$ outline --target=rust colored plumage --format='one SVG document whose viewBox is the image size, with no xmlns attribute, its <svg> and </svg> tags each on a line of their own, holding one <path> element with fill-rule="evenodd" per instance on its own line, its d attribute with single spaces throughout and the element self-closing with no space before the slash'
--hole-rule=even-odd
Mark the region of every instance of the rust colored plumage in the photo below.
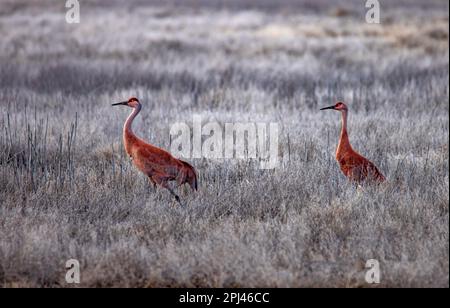
<svg viewBox="0 0 450 308">
<path fill-rule="evenodd" d="M 169 181 L 176 181 L 178 187 L 187 183 L 194 190 L 198 189 L 197 177 L 195 169 L 189 164 L 172 156 L 169 152 L 147 143 L 135 135 L 132 129 L 132 123 L 141 110 L 142 106 L 137 98 L 132 97 L 127 101 L 115 104 L 112 106 L 121 105 L 125 105 L 133 108 L 133 111 L 127 119 L 123 128 L 123 140 L 126 151 L 135 166 L 146 175 L 155 187 L 160 186 L 167 189 L 176 199 L 180 203 L 180 198 L 172 189 L 169 185 Z"/>
<path fill-rule="evenodd" d="M 360 183 L 365 182 L 375 182 L 380 183 L 385 181 L 385 177 L 383 175 L 374 164 L 354 150 L 353 149 L 350 143 L 347 131 L 347 121 L 348 107 L 343 103 L 339 101 L 336 105 L 320 109 L 323 110 L 329 109 L 341 111 L 342 116 L 342 127 L 338 146 L 336 152 L 336 160 L 338 161 L 341 170 L 348 179 L 354 182 Z"/>
</svg>

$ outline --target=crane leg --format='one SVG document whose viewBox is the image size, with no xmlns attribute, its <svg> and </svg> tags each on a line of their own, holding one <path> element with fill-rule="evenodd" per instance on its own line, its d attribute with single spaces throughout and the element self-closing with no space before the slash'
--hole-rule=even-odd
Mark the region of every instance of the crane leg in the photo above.
<svg viewBox="0 0 450 308">
<path fill-rule="evenodd" d="M 183 206 L 183 205 L 180 198 L 171 188 L 167 186 L 168 187 L 166 187 L 169 192 L 174 196 L 176 201 L 182 206 Z"/>
<path fill-rule="evenodd" d="M 164 188 L 166 188 L 175 199 L 182 207 L 183 205 L 180 198 L 169 185 L 167 181 L 163 178 L 156 176 L 152 177 L 150 177 L 151 181 L 156 185 L 157 184 Z"/>
<path fill-rule="evenodd" d="M 152 185 L 156 192 L 157 185 L 156 181 L 151 177 L 149 175 L 149 179 L 152 184 Z"/>
</svg>

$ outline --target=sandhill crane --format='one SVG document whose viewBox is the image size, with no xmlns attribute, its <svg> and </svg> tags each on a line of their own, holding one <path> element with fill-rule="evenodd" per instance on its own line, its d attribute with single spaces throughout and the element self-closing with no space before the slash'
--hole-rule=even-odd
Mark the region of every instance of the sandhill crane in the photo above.
<svg viewBox="0 0 450 308">
<path fill-rule="evenodd" d="M 132 130 L 132 123 L 141 110 L 142 106 L 137 98 L 133 97 L 126 101 L 113 104 L 111 106 L 124 105 L 134 109 L 127 119 L 123 128 L 123 140 L 125 149 L 133 163 L 138 169 L 146 175 L 155 187 L 158 185 L 168 190 L 175 198 L 177 202 L 181 204 L 180 198 L 169 185 L 168 181 L 176 181 L 178 186 L 188 183 L 193 190 L 197 190 L 197 177 L 195 169 L 188 163 L 174 157 L 166 151 L 147 143 L 136 136 Z"/>
<path fill-rule="evenodd" d="M 353 149 L 350 143 L 347 131 L 347 123 L 348 107 L 342 102 L 338 102 L 333 106 L 322 108 L 319 110 L 326 110 L 328 109 L 340 111 L 342 116 L 342 124 L 339 142 L 336 152 L 336 158 L 344 175 L 353 182 L 360 183 L 368 181 L 369 182 L 375 182 L 380 183 L 385 181 L 385 177 L 383 175 L 374 164 L 354 150 Z"/>
</svg>

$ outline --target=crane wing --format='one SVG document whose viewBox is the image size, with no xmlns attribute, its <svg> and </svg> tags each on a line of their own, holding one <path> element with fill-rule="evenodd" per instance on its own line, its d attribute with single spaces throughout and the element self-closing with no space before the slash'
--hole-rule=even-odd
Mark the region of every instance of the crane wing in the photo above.
<svg viewBox="0 0 450 308">
<path fill-rule="evenodd" d="M 155 147 L 139 147 L 135 152 L 133 156 L 133 161 L 138 168 L 143 172 L 150 176 L 155 173 L 161 174 L 171 179 L 175 179 L 177 175 L 177 163 L 173 160 L 175 160 L 169 153 L 163 150 L 159 149 Z"/>
<path fill-rule="evenodd" d="M 186 162 L 176 159 L 169 153 L 161 149 L 151 146 L 146 146 L 144 147 L 140 147 L 136 149 L 133 162 L 140 170 L 150 177 L 156 176 L 161 179 L 164 178 L 164 181 L 171 181 L 176 180 L 178 185 L 189 184 L 193 190 L 198 190 L 198 183 L 196 171 L 191 165 Z"/>
<path fill-rule="evenodd" d="M 349 178 L 354 181 L 358 182 L 362 182 L 367 180 L 374 181 L 383 182 L 385 179 L 381 172 L 377 168 L 374 164 L 365 158 L 361 155 L 355 152 L 354 152 L 344 156 L 339 160 L 340 167 L 343 173 Z"/>
</svg>

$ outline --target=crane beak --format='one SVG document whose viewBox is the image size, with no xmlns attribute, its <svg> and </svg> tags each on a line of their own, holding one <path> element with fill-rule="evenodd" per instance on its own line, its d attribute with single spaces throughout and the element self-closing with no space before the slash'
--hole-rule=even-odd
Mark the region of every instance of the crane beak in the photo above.
<svg viewBox="0 0 450 308">
<path fill-rule="evenodd" d="M 128 101 L 123 101 L 125 102 L 121 102 L 112 104 L 112 106 L 124 105 L 128 105 Z"/>
<path fill-rule="evenodd" d="M 334 111 L 335 107 L 336 106 L 328 106 L 330 107 L 326 107 L 319 109 L 322 110 L 333 109 Z"/>
</svg>

